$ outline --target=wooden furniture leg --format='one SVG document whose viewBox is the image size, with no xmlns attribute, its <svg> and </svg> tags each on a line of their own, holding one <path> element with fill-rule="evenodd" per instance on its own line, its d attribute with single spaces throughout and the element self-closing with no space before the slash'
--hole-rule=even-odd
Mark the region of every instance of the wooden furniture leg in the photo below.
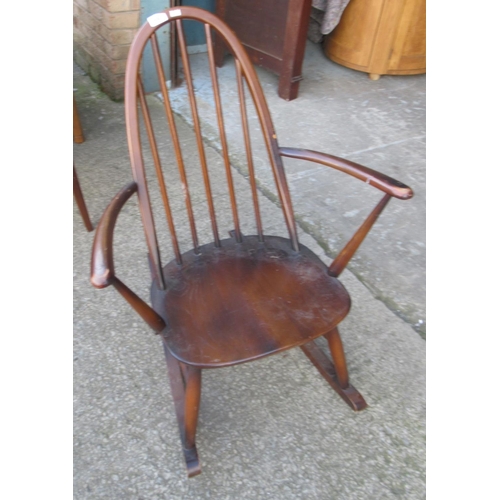
<svg viewBox="0 0 500 500">
<path fill-rule="evenodd" d="M 91 232 L 93 230 L 93 226 L 88 212 L 86 206 L 80 186 L 77 174 L 74 165 L 73 168 L 73 193 L 75 198 L 84 223 L 87 231 Z"/>
<path fill-rule="evenodd" d="M 324 336 L 328 340 L 333 359 L 333 363 L 318 346 L 314 340 L 300 347 L 320 373 L 332 387 L 353 410 L 358 411 L 365 409 L 367 404 L 362 395 L 348 381 L 348 375 L 341 340 L 336 328 Z"/>
<path fill-rule="evenodd" d="M 298 95 L 300 82 L 303 78 L 302 73 L 302 64 L 303 62 L 311 9 L 311 0 L 305 1 L 291 1 L 288 9 L 284 40 L 281 71 L 279 77 L 278 95 L 283 99 L 288 101 L 296 99 Z"/>
<path fill-rule="evenodd" d="M 76 104 L 74 97 L 73 99 L 73 138 L 74 142 L 79 144 L 84 142 L 84 140 L 83 129 L 82 129 Z"/>
<path fill-rule="evenodd" d="M 349 383 L 347 367 L 344 351 L 340 336 L 337 328 L 335 328 L 324 336 L 328 342 L 338 382 L 342 389 L 346 389 L 348 387 Z"/>
<path fill-rule="evenodd" d="M 201 390 L 201 370 L 194 367 L 184 365 L 181 369 L 181 364 L 170 352 L 164 341 L 163 343 L 172 395 L 174 402 L 181 440 L 187 469 L 188 477 L 192 477 L 201 473 L 201 469 L 195 442 L 195 437 Z"/>
<path fill-rule="evenodd" d="M 86 228 L 90 232 L 94 229 L 84 200 L 83 195 L 75 168 L 73 164 L 73 193 Z M 76 104 L 74 97 L 73 98 L 73 138 L 74 142 L 80 144 L 85 141 Z"/>
<path fill-rule="evenodd" d="M 185 380 L 185 448 L 188 450 L 192 449 L 195 445 L 195 440 L 198 418 L 201 393 L 201 369 L 192 366 L 186 365 L 187 376 Z"/>
</svg>

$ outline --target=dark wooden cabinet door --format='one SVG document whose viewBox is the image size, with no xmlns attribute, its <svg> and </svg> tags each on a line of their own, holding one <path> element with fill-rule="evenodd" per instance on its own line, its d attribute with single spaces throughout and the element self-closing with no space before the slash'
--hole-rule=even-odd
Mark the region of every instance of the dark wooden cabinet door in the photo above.
<svg viewBox="0 0 500 500">
<path fill-rule="evenodd" d="M 269 70 L 279 75 L 278 95 L 285 100 L 294 100 L 298 95 L 299 83 L 302 78 L 301 73 L 307 35 L 311 5 L 311 0 L 254 0 L 250 2 L 246 0 L 217 0 L 216 9 L 217 16 L 227 23 L 236 34 L 246 49 L 253 63 Z M 216 64 L 221 67 L 227 50 L 221 39 L 215 39 Z"/>
</svg>

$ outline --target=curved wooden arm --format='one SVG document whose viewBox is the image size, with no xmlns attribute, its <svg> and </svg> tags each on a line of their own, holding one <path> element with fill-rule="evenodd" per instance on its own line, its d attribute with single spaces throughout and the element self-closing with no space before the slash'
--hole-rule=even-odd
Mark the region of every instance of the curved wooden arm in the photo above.
<svg viewBox="0 0 500 500">
<path fill-rule="evenodd" d="M 111 285 L 114 277 L 113 250 L 112 246 L 114 229 L 119 213 L 124 205 L 128 200 L 137 190 L 137 184 L 134 181 L 126 186 L 115 196 L 106 209 L 97 227 L 94 240 L 91 262 L 91 282 L 94 287 L 99 288 L 104 288 Z"/>
<path fill-rule="evenodd" d="M 405 200 L 410 199 L 413 195 L 412 189 L 400 182 L 379 172 L 350 161 L 337 157 L 323 153 L 305 149 L 280 147 L 279 150 L 281 156 L 310 161 L 324 165 L 339 170 L 366 182 L 376 187 L 382 191 L 394 197 Z"/>
<path fill-rule="evenodd" d="M 112 284 L 142 318 L 156 333 L 160 333 L 164 329 L 166 325 L 163 319 L 160 315 L 116 277 L 114 273 L 113 254 L 113 235 L 114 229 L 119 213 L 132 194 L 136 192 L 138 187 L 136 183 L 132 182 L 123 188 L 115 197 L 106 209 L 97 227 L 94 240 L 91 263 L 91 282 L 95 288 L 104 288 Z"/>
</svg>

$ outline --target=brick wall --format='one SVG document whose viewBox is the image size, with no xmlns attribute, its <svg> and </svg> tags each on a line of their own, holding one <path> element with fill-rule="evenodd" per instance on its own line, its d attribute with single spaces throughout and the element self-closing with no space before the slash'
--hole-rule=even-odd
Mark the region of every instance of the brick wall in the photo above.
<svg viewBox="0 0 500 500">
<path fill-rule="evenodd" d="M 73 31 L 74 47 L 74 61 L 89 74 L 91 78 L 101 86 L 102 90 L 114 100 L 123 100 L 124 83 L 126 60 L 130 44 L 140 24 L 140 0 L 73 0 L 74 12 L 74 27 Z"/>
</svg>

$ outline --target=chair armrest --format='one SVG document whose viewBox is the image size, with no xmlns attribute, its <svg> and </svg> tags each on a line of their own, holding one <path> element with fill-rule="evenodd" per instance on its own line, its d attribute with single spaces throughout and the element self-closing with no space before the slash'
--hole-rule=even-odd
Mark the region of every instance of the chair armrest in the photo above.
<svg viewBox="0 0 500 500">
<path fill-rule="evenodd" d="M 324 165 L 344 172 L 378 188 L 382 191 L 394 197 L 405 200 L 410 199 L 413 195 L 412 189 L 400 182 L 379 172 L 350 161 L 330 155 L 310 150 L 296 148 L 280 147 L 279 150 L 281 156 L 310 161 Z"/>
<path fill-rule="evenodd" d="M 113 251 L 112 245 L 114 228 L 120 211 L 129 198 L 137 191 L 137 184 L 133 182 L 126 186 L 115 196 L 106 209 L 97 227 L 94 240 L 91 262 L 91 282 L 94 287 L 99 288 L 104 288 L 112 284 L 114 278 Z"/>
<path fill-rule="evenodd" d="M 138 188 L 137 183 L 133 182 L 123 188 L 115 197 L 107 207 L 97 227 L 93 246 L 91 262 L 91 282 L 95 288 L 104 288 L 112 284 L 118 291 L 143 319 L 157 334 L 162 332 L 166 325 L 164 320 L 160 315 L 116 277 L 114 272 L 113 255 L 113 234 L 115 225 L 119 214 L 124 205 L 132 195 Z"/>
</svg>

